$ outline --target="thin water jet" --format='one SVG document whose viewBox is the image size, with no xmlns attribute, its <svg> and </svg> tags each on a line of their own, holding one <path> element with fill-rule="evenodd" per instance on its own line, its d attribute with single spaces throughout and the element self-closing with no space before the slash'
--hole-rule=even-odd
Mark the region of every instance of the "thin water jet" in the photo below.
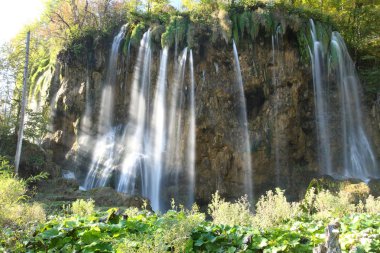
<svg viewBox="0 0 380 253">
<path fill-rule="evenodd" d="M 246 105 L 246 101 L 244 93 L 244 88 L 242 79 L 238 53 L 235 42 L 233 40 L 234 67 L 235 69 L 236 80 L 236 84 L 238 91 L 239 101 L 240 105 L 239 116 L 239 124 L 240 124 L 243 137 L 242 140 L 242 146 L 243 146 L 241 151 L 243 156 L 243 171 L 242 176 L 244 179 L 244 189 L 249 201 L 252 203 L 253 199 L 252 170 L 250 148 L 250 142 L 248 130 L 248 126 Z"/>
</svg>

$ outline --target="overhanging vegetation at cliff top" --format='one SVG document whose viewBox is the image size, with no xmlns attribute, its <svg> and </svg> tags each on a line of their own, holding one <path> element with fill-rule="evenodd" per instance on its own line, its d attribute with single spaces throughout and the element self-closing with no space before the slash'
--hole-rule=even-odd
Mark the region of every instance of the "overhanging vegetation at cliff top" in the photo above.
<svg viewBox="0 0 380 253">
<path fill-rule="evenodd" d="M 197 48 L 199 44 L 207 40 L 213 43 L 221 41 L 229 43 L 233 40 L 238 43 L 242 39 L 247 39 L 253 43 L 259 34 L 268 38 L 275 33 L 279 31 L 283 34 L 289 31 L 306 38 L 304 35 L 309 33 L 309 19 L 312 18 L 318 22 L 321 34 L 328 34 L 335 27 L 330 16 L 317 11 L 304 9 L 285 4 L 266 4 L 259 2 L 249 5 L 229 5 L 212 7 L 207 5 L 197 9 L 180 11 L 173 8 L 164 9 L 156 12 L 140 12 L 135 10 L 127 13 L 123 19 L 109 27 L 105 30 L 97 29 L 93 29 L 85 30 L 76 36 L 66 44 L 66 48 L 77 55 L 86 51 L 84 43 L 87 39 L 100 37 L 110 40 L 120 26 L 128 22 L 128 29 L 125 39 L 125 49 L 129 43 L 133 46 L 138 46 L 144 32 L 150 29 L 152 36 L 152 44 L 155 48 L 172 47 L 176 46 L 183 47 Z"/>
<path fill-rule="evenodd" d="M 198 1 L 186 0 L 182 1 L 181 11 L 171 6 L 167 0 L 151 0 L 146 2 L 121 0 L 117 1 L 101 0 L 92 1 L 84 0 L 50 0 L 45 2 L 46 6 L 40 20 L 25 27 L 12 42 L 6 55 L 14 73 L 16 86 L 20 86 L 22 82 L 22 64 L 24 52 L 23 46 L 26 29 L 32 32 L 30 62 L 32 66 L 29 78 L 31 83 L 50 76 L 59 52 L 67 51 L 59 57 L 70 57 L 67 59 L 86 59 L 95 46 L 101 41 L 106 42 L 101 44 L 108 45 L 121 26 L 128 23 L 128 30 L 124 40 L 123 53 L 127 52 L 129 45 L 137 47 L 144 32 L 151 28 L 151 39 L 152 49 L 160 49 L 165 46 L 182 48 L 188 46 L 196 53 L 199 46 L 207 41 L 216 45 L 222 41 L 229 43 L 234 39 L 237 44 L 243 39 L 249 43 L 255 44 L 255 40 L 258 36 L 270 38 L 276 31 L 283 33 L 291 32 L 295 35 L 302 62 L 309 62 L 308 44 L 310 46 L 310 36 L 309 19 L 316 21 L 317 30 L 327 50 L 332 29 L 337 30 L 342 34 L 350 49 L 355 62 L 367 68 L 378 65 L 380 57 L 380 27 L 376 24 L 380 23 L 380 3 L 356 1 L 324 1 L 322 6 L 319 1 L 289 0 L 267 1 L 246 0 L 234 1 L 202 0 Z M 372 86 L 368 88 L 375 95 L 377 88 L 376 82 L 368 81 Z M 46 81 L 41 81 L 33 89 L 38 92 Z M 370 69 L 367 77 L 376 76 L 377 72 Z M 48 58 L 48 64 L 47 73 L 39 71 L 45 67 Z"/>
</svg>

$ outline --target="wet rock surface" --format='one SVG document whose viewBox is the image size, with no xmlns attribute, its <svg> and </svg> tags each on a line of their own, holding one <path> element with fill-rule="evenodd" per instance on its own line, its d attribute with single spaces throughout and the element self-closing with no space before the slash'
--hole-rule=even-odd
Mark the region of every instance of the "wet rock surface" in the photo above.
<svg viewBox="0 0 380 253">
<path fill-rule="evenodd" d="M 307 63 L 301 62 L 294 35 L 289 29 L 283 36 L 283 43 L 277 57 L 278 61 L 273 64 L 271 38 L 262 34 L 254 41 L 242 40 L 237 44 L 246 100 L 252 169 L 253 186 L 256 197 L 277 186 L 285 189 L 290 200 L 300 199 L 311 180 L 319 175 L 314 114 L 313 90 L 311 68 Z M 226 199 L 242 196 L 244 189 L 244 179 L 241 146 L 242 133 L 238 131 L 239 125 L 237 117 L 238 103 L 233 87 L 236 83 L 233 62 L 232 44 L 221 40 L 216 43 L 210 43 L 205 40 L 194 48 L 194 54 L 196 120 L 196 199 L 200 204 L 209 202 L 211 194 L 218 190 Z M 94 145 L 92 138 L 96 136 L 102 86 L 104 81 L 110 45 L 110 41 L 97 41 L 91 52 L 91 65 L 86 57 L 69 62 L 61 60 L 56 71 L 62 76 L 53 87 L 58 88 L 55 97 L 55 112 L 53 120 L 53 131 L 46 144 L 52 151 L 54 161 L 63 167 L 73 169 L 82 181 L 85 176 L 92 158 L 91 151 Z M 115 105 L 114 115 L 114 125 L 123 124 L 128 121 L 127 112 L 130 99 L 130 90 L 137 50 L 133 47 L 127 62 L 126 56 L 121 53 L 117 69 L 117 82 L 115 95 L 112 99 Z M 85 110 L 86 98 L 84 83 L 89 79 L 92 114 L 91 118 L 92 124 L 86 133 L 89 137 L 84 144 L 79 144 L 80 124 Z M 153 62 L 151 71 L 152 89 L 154 89 L 159 59 L 159 52 L 156 48 L 153 52 Z M 173 78 L 174 60 L 169 60 L 168 71 L 168 86 Z M 173 197 L 175 189 L 171 189 L 169 184 L 166 195 Z M 170 50 L 169 59 L 174 59 L 174 50 Z M 277 80 L 274 86 L 273 71 L 277 73 Z M 179 140 L 182 146 L 187 144 L 183 140 Z"/>
<path fill-rule="evenodd" d="M 134 207 L 141 208 L 146 205 L 149 211 L 150 210 L 149 201 L 137 195 L 127 195 L 116 191 L 110 187 L 98 188 L 92 189 L 88 191 L 81 191 L 79 184 L 76 180 L 70 180 L 62 178 L 56 178 L 54 179 L 38 183 L 38 193 L 33 198 L 34 201 L 42 202 L 46 205 L 48 210 L 53 209 L 60 209 L 65 204 L 69 204 L 78 199 L 94 199 L 96 207 L 100 208 L 117 207 Z"/>
</svg>

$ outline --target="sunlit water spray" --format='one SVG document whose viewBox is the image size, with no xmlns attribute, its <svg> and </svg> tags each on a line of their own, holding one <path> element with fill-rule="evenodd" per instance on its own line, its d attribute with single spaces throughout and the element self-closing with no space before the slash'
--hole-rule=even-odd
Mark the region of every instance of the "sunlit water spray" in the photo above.
<svg viewBox="0 0 380 253">
<path fill-rule="evenodd" d="M 183 119 L 182 115 L 183 103 L 183 94 L 184 88 L 183 86 L 185 74 L 185 69 L 187 57 L 187 47 L 182 52 L 179 58 L 179 63 L 174 65 L 176 65 L 174 70 L 175 72 L 170 91 L 170 97 L 168 124 L 168 132 L 167 139 L 168 137 L 166 160 L 166 164 L 171 171 L 169 176 L 171 180 L 170 181 L 174 180 L 175 189 L 175 193 L 178 193 L 179 189 L 178 188 L 179 184 L 178 180 L 179 176 L 183 169 L 182 157 L 183 157 L 182 153 L 178 152 L 181 148 L 180 140 L 183 134 L 182 128 L 183 126 Z"/>
<path fill-rule="evenodd" d="M 125 140 L 126 149 L 122 164 L 117 187 L 117 191 L 134 194 L 135 190 L 137 178 L 140 174 L 141 180 L 142 194 L 147 194 L 147 189 L 149 186 L 143 176 L 148 173 L 144 165 L 146 159 L 145 148 L 146 150 L 147 126 L 147 118 L 149 103 L 147 99 L 149 97 L 150 81 L 151 56 L 150 37 L 150 30 L 144 34 L 140 44 L 137 60 L 135 67 L 131 89 L 131 100 L 129 105 L 128 122 L 126 127 Z"/>
<path fill-rule="evenodd" d="M 84 182 L 84 188 L 88 189 L 105 186 L 111 173 L 109 172 L 113 170 L 113 162 L 114 146 L 115 134 L 116 132 L 112 125 L 113 119 L 113 103 L 114 89 L 116 78 L 116 71 L 118 59 L 118 53 L 121 41 L 123 40 L 126 31 L 127 25 L 124 25 L 121 29 L 117 36 L 114 39 L 112 45 L 106 77 L 105 83 L 103 87 L 100 108 L 100 112 L 98 120 L 98 134 L 89 171 Z"/>
</svg>

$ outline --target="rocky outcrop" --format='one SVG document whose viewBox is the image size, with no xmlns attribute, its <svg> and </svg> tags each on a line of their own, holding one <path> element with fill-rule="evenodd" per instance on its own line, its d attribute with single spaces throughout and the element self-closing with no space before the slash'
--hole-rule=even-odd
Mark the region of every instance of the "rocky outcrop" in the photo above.
<svg viewBox="0 0 380 253">
<path fill-rule="evenodd" d="M 34 196 L 34 200 L 45 203 L 48 207 L 47 209 L 53 209 L 55 203 L 59 204 L 58 209 L 62 207 L 63 204 L 67 204 L 78 199 L 91 199 L 95 201 L 95 205 L 100 208 L 117 207 L 134 207 L 141 208 L 145 207 L 151 210 L 149 203 L 149 200 L 146 200 L 138 196 L 133 196 L 120 193 L 109 187 L 100 188 L 96 188 L 89 191 L 83 191 L 79 190 L 78 181 L 61 178 L 53 179 L 38 183 L 39 190 L 36 196 Z"/>
<path fill-rule="evenodd" d="M 238 44 L 239 58 L 243 80 L 246 100 L 253 175 L 255 197 L 276 186 L 286 189 L 291 200 L 299 198 L 304 192 L 311 179 L 320 175 L 317 163 L 317 152 L 311 67 L 301 59 L 296 34 L 288 26 L 281 38 L 282 43 L 276 56 L 278 61 L 273 62 L 272 51 L 272 38 L 262 28 L 254 41 L 247 38 L 240 40 Z M 242 154 L 237 151 L 243 134 L 236 131 L 238 103 L 237 97 L 232 88 L 236 83 L 233 65 L 232 43 L 221 39 L 211 43 L 210 30 L 203 28 L 193 31 L 200 43 L 193 48 L 196 88 L 196 199 L 199 204 L 207 203 L 212 193 L 217 190 L 228 198 L 241 197 L 243 190 L 242 172 L 243 168 Z M 100 109 L 101 92 L 106 73 L 107 60 L 111 43 L 110 39 L 90 39 L 85 52 L 75 56 L 72 52 L 61 52 L 56 70 L 56 78 L 53 82 L 50 96 L 54 109 L 52 134 L 47 139 L 45 145 L 53 151 L 54 161 L 67 168 L 75 170 L 80 179 L 84 177 L 91 159 L 90 149 L 82 148 L 79 144 L 80 128 L 85 110 L 86 101 L 91 104 L 91 119 L 93 123 L 86 133 L 89 137 L 85 142 L 88 147 L 93 147 L 92 136 L 96 135 L 96 124 Z M 137 51 L 136 47 L 132 47 L 129 57 L 121 52 L 117 69 L 117 82 L 115 95 L 112 99 L 115 105 L 113 125 L 125 123 L 130 99 L 130 88 Z M 159 47 L 153 49 L 153 63 L 151 73 L 151 80 L 156 80 L 159 62 Z M 174 61 L 169 61 L 168 70 L 168 82 L 174 78 Z M 174 59 L 176 51 L 171 49 L 169 59 Z M 168 195 L 172 194 L 168 185 Z"/>
</svg>

